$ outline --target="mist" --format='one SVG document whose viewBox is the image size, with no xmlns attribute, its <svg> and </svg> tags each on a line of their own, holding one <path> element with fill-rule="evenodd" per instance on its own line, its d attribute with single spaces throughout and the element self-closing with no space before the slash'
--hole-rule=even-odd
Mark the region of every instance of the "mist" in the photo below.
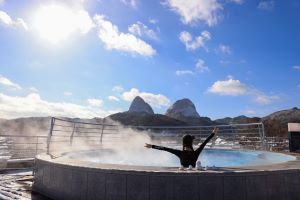
<svg viewBox="0 0 300 200">
<path fill-rule="evenodd" d="M 67 142 L 59 142 L 58 138 L 51 138 L 50 152 L 54 157 L 58 157 L 60 152 L 68 152 L 67 156 L 72 159 L 82 160 L 99 163 L 133 165 L 142 166 L 180 166 L 179 159 L 174 155 L 167 152 L 151 149 L 144 147 L 145 143 L 155 143 L 159 145 L 159 141 L 152 140 L 149 131 L 141 131 L 126 127 L 114 122 L 118 127 L 118 132 L 106 134 L 104 131 L 102 140 L 102 144 L 99 144 L 99 138 L 95 139 L 93 142 L 86 140 L 88 138 L 77 137 L 76 132 L 75 132 L 72 145 Z"/>
</svg>

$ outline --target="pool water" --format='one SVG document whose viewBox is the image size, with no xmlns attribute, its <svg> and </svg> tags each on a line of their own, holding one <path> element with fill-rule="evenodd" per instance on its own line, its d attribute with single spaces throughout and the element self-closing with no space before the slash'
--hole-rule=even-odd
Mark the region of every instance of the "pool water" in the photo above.
<svg viewBox="0 0 300 200">
<path fill-rule="evenodd" d="M 133 152 L 133 151 L 126 152 L 125 150 L 120 152 L 112 150 L 97 150 L 85 151 L 66 153 L 65 156 L 69 159 L 73 159 L 93 162 L 111 164 L 133 165 L 140 166 L 153 166 L 172 167 L 176 167 L 180 166 L 179 158 L 167 152 L 155 150 L 150 150 L 142 150 Z M 198 159 L 201 163 L 202 166 L 230 167 L 254 166 L 257 165 L 265 165 L 281 163 L 297 159 L 294 156 L 278 153 L 262 151 L 240 150 L 222 149 L 204 149 Z"/>
<path fill-rule="evenodd" d="M 262 151 L 239 150 L 233 150 L 211 149 L 209 150 L 205 150 L 200 156 L 198 160 L 200 160 L 203 166 L 207 166 L 228 167 L 243 166 L 264 165 L 273 164 L 285 162 L 293 160 L 295 160 L 295 156 L 286 155 L 286 154 L 270 152 Z"/>
</svg>

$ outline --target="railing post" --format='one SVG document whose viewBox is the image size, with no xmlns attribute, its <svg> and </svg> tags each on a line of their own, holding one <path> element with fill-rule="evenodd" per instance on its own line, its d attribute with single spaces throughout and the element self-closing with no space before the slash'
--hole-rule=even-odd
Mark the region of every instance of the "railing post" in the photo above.
<svg viewBox="0 0 300 200">
<path fill-rule="evenodd" d="M 73 123 L 73 128 L 72 133 L 70 137 L 70 145 L 74 144 L 73 143 L 73 139 L 75 131 L 76 125 L 75 120 Z"/>
<path fill-rule="evenodd" d="M 265 132 L 264 125 L 265 124 L 261 123 L 262 129 L 262 137 L 263 141 L 262 142 L 264 149 L 265 150 L 267 150 L 267 147 L 265 139 Z"/>
<path fill-rule="evenodd" d="M 266 150 L 265 142 L 264 127 L 263 123 L 257 125 L 258 127 L 260 137 L 262 149 L 265 150 Z"/>
<path fill-rule="evenodd" d="M 35 155 L 39 154 L 38 153 L 38 146 L 39 138 L 40 137 L 36 136 L 36 148 Z"/>
<path fill-rule="evenodd" d="M 102 126 L 100 138 L 100 144 L 102 144 L 103 137 L 104 127 L 104 123 Z"/>
<path fill-rule="evenodd" d="M 47 153 L 49 156 L 50 150 L 50 144 L 53 130 L 55 122 L 55 118 L 53 116 L 51 119 L 51 122 L 49 134 L 47 140 Z"/>
</svg>

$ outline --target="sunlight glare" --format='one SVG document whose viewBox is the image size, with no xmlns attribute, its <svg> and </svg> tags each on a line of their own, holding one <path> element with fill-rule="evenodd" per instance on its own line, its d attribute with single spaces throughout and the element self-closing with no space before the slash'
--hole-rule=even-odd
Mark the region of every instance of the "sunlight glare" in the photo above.
<svg viewBox="0 0 300 200">
<path fill-rule="evenodd" d="M 62 6 L 58 5 L 51 5 L 49 6 L 45 6 L 40 8 L 37 12 L 35 16 L 35 27 L 42 38 L 46 39 L 47 40 L 52 43 L 57 43 L 68 38 L 71 34 L 73 32 L 77 29 L 76 15 L 72 10 Z"/>
</svg>

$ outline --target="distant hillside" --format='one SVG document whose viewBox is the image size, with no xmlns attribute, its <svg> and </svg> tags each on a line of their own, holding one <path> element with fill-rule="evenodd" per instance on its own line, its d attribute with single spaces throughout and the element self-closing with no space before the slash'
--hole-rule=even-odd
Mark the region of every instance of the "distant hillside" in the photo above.
<svg viewBox="0 0 300 200">
<path fill-rule="evenodd" d="M 124 113 L 119 113 L 113 114 L 104 119 L 111 119 L 115 121 L 119 122 L 124 125 L 143 126 L 176 126 L 187 125 L 185 122 L 159 114 L 149 114 L 143 113 L 143 114 L 136 112 L 122 112 Z"/>
<path fill-rule="evenodd" d="M 215 120 L 214 122 L 215 122 L 219 124 L 236 124 L 253 123 L 257 123 L 261 121 L 261 118 L 257 117 L 249 117 L 242 115 L 241 116 L 235 117 L 234 118 L 228 117 L 220 119 Z"/>
<path fill-rule="evenodd" d="M 0 123 L 0 132 L 1 134 L 10 135 L 47 135 L 49 130 L 51 119 L 50 117 L 31 117 L 27 118 L 20 118 L 8 120 L 1 120 Z"/>
<path fill-rule="evenodd" d="M 294 107 L 294 108 L 286 110 L 275 112 L 267 116 L 262 118 L 262 120 L 264 124 L 267 135 L 272 136 L 287 136 L 288 132 L 287 122 L 288 123 L 300 123 L 300 109 L 299 109 L 296 107 Z"/>
<path fill-rule="evenodd" d="M 185 122 L 189 125 L 202 126 L 217 125 L 219 124 L 217 123 L 214 121 L 213 121 L 208 117 L 201 117 L 197 118 L 191 117 L 182 117 L 182 120 L 183 118 Z"/>
<path fill-rule="evenodd" d="M 50 126 L 51 122 L 51 117 L 30 117 L 28 118 L 20 118 L 8 120 L 0 120 L 0 134 L 7 135 L 48 135 L 49 133 Z M 66 119 L 77 120 L 83 122 L 97 123 L 101 123 L 103 119 L 99 118 L 88 119 L 72 118 L 64 118 Z"/>
</svg>

